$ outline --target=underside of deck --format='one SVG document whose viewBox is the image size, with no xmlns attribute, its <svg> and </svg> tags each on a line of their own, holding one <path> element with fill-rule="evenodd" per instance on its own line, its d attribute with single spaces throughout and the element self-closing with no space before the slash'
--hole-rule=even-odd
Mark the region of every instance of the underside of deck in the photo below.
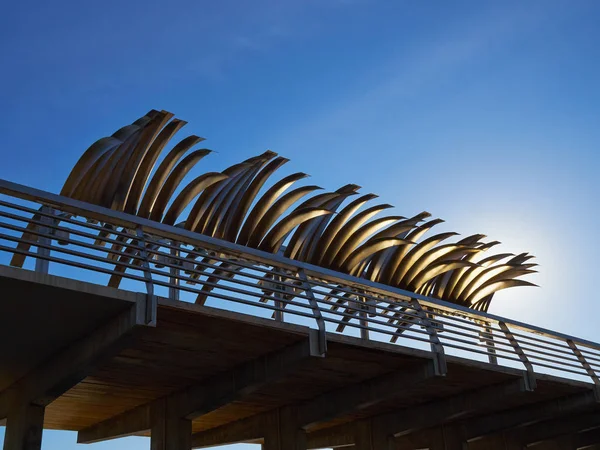
<svg viewBox="0 0 600 450">
<path fill-rule="evenodd" d="M 546 375 L 531 376 L 522 370 L 447 356 L 447 371 L 440 372 L 431 352 L 336 334 L 327 334 L 327 352 L 320 354 L 317 333 L 309 328 L 178 301 L 159 299 L 153 323 L 148 320 L 147 296 L 31 272 L 1 267 L 0 280 L 3 296 L 0 306 L 0 421 L 8 417 L 5 449 L 35 448 L 20 446 L 42 416 L 44 428 L 77 431 L 79 442 L 95 442 L 128 435 L 152 435 L 153 448 L 180 449 L 243 442 L 262 443 L 266 449 L 299 449 L 348 446 L 358 449 L 477 448 L 584 448 L 600 443 L 600 408 L 594 385 Z"/>
</svg>

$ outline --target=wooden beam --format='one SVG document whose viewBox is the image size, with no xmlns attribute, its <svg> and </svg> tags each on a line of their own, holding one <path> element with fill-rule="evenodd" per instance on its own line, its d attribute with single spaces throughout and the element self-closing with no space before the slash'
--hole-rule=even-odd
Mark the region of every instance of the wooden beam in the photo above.
<svg viewBox="0 0 600 450">
<path fill-rule="evenodd" d="M 600 428 L 595 428 L 589 430 L 583 431 L 578 433 L 573 436 L 573 441 L 575 445 L 575 448 L 584 448 L 599 444 L 600 444 Z"/>
<path fill-rule="evenodd" d="M 504 433 L 508 436 L 526 446 L 534 446 L 534 445 L 550 439 L 554 439 L 562 435 L 575 433 L 583 430 L 600 426 L 600 410 L 594 412 L 557 418 L 541 422 L 511 431 Z"/>
<path fill-rule="evenodd" d="M 234 401 L 238 400 L 296 370 L 311 359 L 317 357 L 316 335 L 311 333 L 309 337 L 282 349 L 265 355 L 227 371 L 210 377 L 196 385 L 188 387 L 162 398 L 130 410 L 80 431 L 78 435 L 78 443 L 91 443 L 130 435 L 150 429 L 153 410 L 164 401 L 168 401 L 174 415 L 191 419 L 215 410 Z"/>
<path fill-rule="evenodd" d="M 492 443 L 494 435 L 499 435 L 504 432 L 509 434 L 515 432 L 521 427 L 556 418 L 564 417 L 573 414 L 600 407 L 595 390 L 584 391 L 584 392 L 537 403 L 524 407 L 511 409 L 478 417 L 472 417 L 444 427 L 445 431 L 450 433 L 462 441 L 469 442 L 469 445 L 478 448 L 477 441 L 489 438 Z M 433 427 L 402 435 L 396 439 L 401 449 L 411 445 L 415 448 L 422 446 L 427 447 L 427 440 L 439 427 Z"/>
<path fill-rule="evenodd" d="M 354 427 L 354 442 L 355 450 L 374 450 L 372 436 L 372 431 L 371 422 L 367 420 L 363 420 L 356 423 Z M 383 450 L 388 450 L 386 449 L 380 449 Z"/>
<path fill-rule="evenodd" d="M 421 449 L 425 448 L 433 450 L 444 449 L 445 442 L 444 439 L 444 431 L 442 427 L 436 427 L 428 430 L 428 433 L 416 433 L 405 435 L 399 438 L 393 440 L 393 450 L 413 450 L 417 448 Z"/>
<path fill-rule="evenodd" d="M 354 444 L 352 448 L 355 450 L 395 450 L 396 448 L 393 438 L 382 432 L 371 419 L 364 419 L 352 423 L 351 427 L 353 431 L 353 440 Z"/>
<path fill-rule="evenodd" d="M 380 441 L 385 442 L 388 436 L 401 436 L 426 428 L 430 428 L 489 407 L 490 403 L 516 395 L 520 395 L 528 390 L 525 377 L 482 388 L 448 398 L 373 417 L 372 421 L 374 434 Z M 332 418 L 335 411 L 339 410 L 350 411 L 346 406 L 354 404 L 367 406 L 369 398 L 375 399 L 384 394 L 386 387 L 392 398 L 394 392 L 412 387 L 417 383 L 426 381 L 435 376 L 432 365 L 428 364 L 403 373 L 387 375 L 365 383 L 363 387 L 352 386 L 353 389 L 343 389 L 320 397 L 304 406 L 299 406 L 301 423 L 306 423 L 307 418 Z M 345 424 L 314 432 L 309 434 L 309 447 L 328 446 L 339 441 L 338 436 L 342 436 L 341 442 L 348 442 L 354 426 Z M 352 392 L 358 393 L 356 397 L 352 397 Z M 340 394 L 347 393 L 347 398 Z M 366 390 L 361 395 L 361 389 Z M 319 406 L 323 411 L 319 413 Z M 331 401 L 332 405 L 326 403 Z"/>
<path fill-rule="evenodd" d="M 156 414 L 156 410 L 160 403 L 160 399 L 153 402 L 142 405 L 106 420 L 79 431 L 77 437 L 77 442 L 85 444 L 92 443 L 134 435 L 141 432 L 150 432 L 152 425 L 152 417 Z"/>
<path fill-rule="evenodd" d="M 307 437 L 307 449 L 338 448 L 353 446 L 355 437 L 354 430 L 354 423 L 347 423 L 341 425 L 316 431 L 310 432 Z"/>
<path fill-rule="evenodd" d="M 418 386 L 424 384 L 437 377 L 433 361 L 428 361 L 412 367 L 387 374 L 346 387 L 338 389 L 320 396 L 304 404 L 298 406 L 299 414 L 299 424 L 305 429 L 309 431 L 319 424 L 347 414 L 358 411 L 385 400 L 389 400 Z"/>
<path fill-rule="evenodd" d="M 191 450 L 191 441 L 192 429 L 191 420 L 179 417 L 173 414 L 169 405 L 164 400 L 158 403 L 153 410 L 151 429 L 151 450 Z"/>
<path fill-rule="evenodd" d="M 146 304 L 146 296 L 140 294 L 135 304 L 86 336 L 68 347 L 0 393 L 0 418 L 5 418 L 10 410 L 22 404 L 34 404 L 42 406 L 46 406 L 83 379 L 100 363 L 112 357 L 126 347 L 132 338 L 132 330 L 138 326 L 145 326 Z"/>
<path fill-rule="evenodd" d="M 298 426 L 298 422 L 297 409 L 292 407 L 285 407 L 277 409 L 277 420 L 275 426 L 267 427 L 264 431 L 264 439 L 263 450 L 307 450 L 307 439 L 306 432 Z"/>
<path fill-rule="evenodd" d="M 534 423 L 583 411 L 599 407 L 600 405 L 597 394 L 594 390 L 591 390 L 543 402 L 536 403 L 532 405 L 520 408 L 517 408 L 463 421 L 459 426 L 466 440 L 470 441 L 481 438 L 484 436 L 523 426 L 529 423 Z"/>
<path fill-rule="evenodd" d="M 201 448 L 262 441 L 263 450 L 307 450 L 307 433 L 297 425 L 297 410 L 293 407 L 283 407 L 198 433 L 192 435 L 192 448 Z"/>
<path fill-rule="evenodd" d="M 526 449 L 525 445 L 513 438 L 509 435 L 504 433 L 500 433 L 487 436 L 481 439 L 468 443 L 468 450 L 522 450 Z"/>
<path fill-rule="evenodd" d="M 440 400 L 431 402 L 380 416 L 377 419 L 388 433 L 397 437 L 423 429 L 437 426 L 480 411 L 497 402 L 516 395 L 520 395 L 527 391 L 525 379 L 515 379 L 510 381 L 488 386 Z"/>
<path fill-rule="evenodd" d="M 224 425 L 220 426 L 201 432 L 192 435 L 192 448 L 202 448 L 255 441 L 264 438 L 267 430 L 276 428 L 278 419 L 277 410 L 264 413 L 243 419 Z"/>
<path fill-rule="evenodd" d="M 44 407 L 38 405 L 26 404 L 11 410 L 8 415 L 7 420 L 4 443 L 4 450 L 41 450 L 44 415 Z"/>
</svg>

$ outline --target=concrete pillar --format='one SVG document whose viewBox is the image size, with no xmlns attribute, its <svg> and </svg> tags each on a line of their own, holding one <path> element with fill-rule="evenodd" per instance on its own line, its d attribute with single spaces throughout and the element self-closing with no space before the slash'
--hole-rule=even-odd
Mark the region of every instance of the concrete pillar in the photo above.
<svg viewBox="0 0 600 450">
<path fill-rule="evenodd" d="M 169 410 L 165 401 L 164 403 L 154 408 L 152 415 L 151 440 L 151 450 L 191 450 L 192 444 L 191 445 L 192 428 L 190 420 L 172 415 Z"/>
<path fill-rule="evenodd" d="M 41 450 L 44 415 L 44 407 L 30 404 L 15 409 L 8 414 L 6 425 L 4 444 L 4 450 Z"/>
</svg>

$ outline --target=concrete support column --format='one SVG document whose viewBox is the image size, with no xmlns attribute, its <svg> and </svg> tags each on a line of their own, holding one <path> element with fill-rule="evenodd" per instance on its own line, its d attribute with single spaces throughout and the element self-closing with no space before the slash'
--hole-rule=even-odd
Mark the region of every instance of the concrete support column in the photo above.
<svg viewBox="0 0 600 450">
<path fill-rule="evenodd" d="M 277 416 L 277 422 L 269 429 L 265 433 L 264 439 L 263 450 L 307 450 L 307 439 L 306 432 L 297 425 L 297 412 L 294 408 L 284 407 L 279 410 Z"/>
<path fill-rule="evenodd" d="M 7 418 L 4 445 L 4 450 L 41 450 L 44 415 L 44 407 L 35 405 L 27 404 L 9 412 Z"/>
<path fill-rule="evenodd" d="M 192 432 L 191 421 L 171 414 L 167 405 L 164 401 L 163 403 L 154 408 L 152 415 L 151 440 L 151 450 L 191 450 L 192 446 L 191 440 Z"/>
</svg>

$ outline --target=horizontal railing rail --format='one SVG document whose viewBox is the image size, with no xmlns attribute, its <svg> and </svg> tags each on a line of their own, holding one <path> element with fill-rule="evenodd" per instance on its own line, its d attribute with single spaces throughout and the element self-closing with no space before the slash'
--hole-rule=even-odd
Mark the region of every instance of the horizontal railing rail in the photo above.
<svg viewBox="0 0 600 450">
<path fill-rule="evenodd" d="M 591 381 L 599 387 L 600 344 L 486 313 L 476 311 L 395 288 L 185 230 L 13 183 L 0 179 L 0 262 L 47 273 L 51 269 L 56 274 L 123 289 L 145 291 L 152 296 L 163 295 L 175 300 L 189 301 L 313 327 L 319 329 L 321 353 L 326 353 L 326 333 L 340 333 L 373 340 L 388 340 L 397 344 L 430 351 L 440 375 L 446 372 L 445 355 L 448 354 L 526 369 L 533 381 L 536 371 Z"/>
</svg>

